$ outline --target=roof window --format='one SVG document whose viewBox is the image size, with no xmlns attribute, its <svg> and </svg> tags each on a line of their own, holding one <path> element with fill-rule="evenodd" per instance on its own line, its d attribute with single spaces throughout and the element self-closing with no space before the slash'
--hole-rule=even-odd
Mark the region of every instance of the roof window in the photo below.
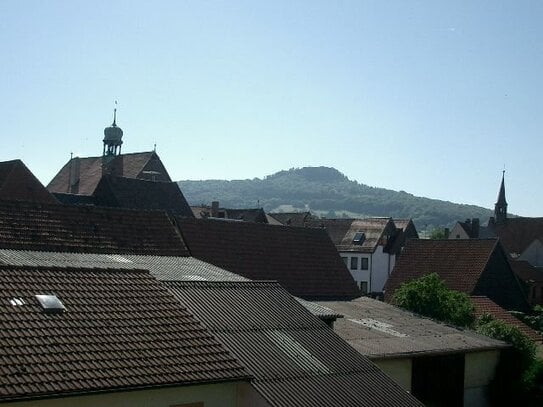
<svg viewBox="0 0 543 407">
<path fill-rule="evenodd" d="M 13 306 L 21 306 L 27 303 L 22 298 L 18 297 L 15 297 L 10 300 L 10 304 Z"/>
<path fill-rule="evenodd" d="M 35 295 L 36 298 L 42 307 L 45 312 L 50 313 L 61 313 L 65 311 L 65 307 L 56 295 Z"/>
<path fill-rule="evenodd" d="M 353 244 L 360 245 L 362 245 L 365 240 L 365 233 L 363 232 L 356 232 L 353 239 Z"/>
</svg>

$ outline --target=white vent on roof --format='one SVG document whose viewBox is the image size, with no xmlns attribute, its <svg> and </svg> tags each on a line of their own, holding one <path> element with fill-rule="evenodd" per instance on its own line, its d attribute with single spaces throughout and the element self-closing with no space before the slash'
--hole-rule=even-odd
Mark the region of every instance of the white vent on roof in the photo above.
<svg viewBox="0 0 543 407">
<path fill-rule="evenodd" d="M 120 255 L 105 255 L 110 259 L 120 263 L 133 263 L 132 261 Z"/>
<path fill-rule="evenodd" d="M 368 328 L 377 330 L 381 332 L 386 333 L 393 336 L 400 337 L 405 337 L 409 336 L 392 329 L 393 325 L 373 319 L 369 318 L 359 320 L 357 319 L 347 319 L 351 322 L 368 327 Z"/>
<path fill-rule="evenodd" d="M 36 298 L 42 307 L 45 312 L 52 313 L 61 313 L 65 311 L 65 307 L 59 299 L 54 295 L 35 295 Z"/>
<path fill-rule="evenodd" d="M 23 299 L 18 297 L 15 297 L 10 300 L 10 304 L 13 306 L 21 306 L 25 304 L 26 304 L 24 300 Z"/>
</svg>

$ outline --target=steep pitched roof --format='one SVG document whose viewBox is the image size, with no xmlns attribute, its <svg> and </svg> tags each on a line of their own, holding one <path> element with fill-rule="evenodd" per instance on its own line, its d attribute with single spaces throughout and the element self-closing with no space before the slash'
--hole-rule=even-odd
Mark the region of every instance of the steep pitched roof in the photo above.
<svg viewBox="0 0 543 407">
<path fill-rule="evenodd" d="M 74 182 L 78 184 L 78 194 L 87 195 L 92 195 L 103 174 L 102 169 L 103 157 L 86 157 L 84 158 L 76 157 L 67 162 L 46 187 L 51 192 L 70 193 L 71 184 L 69 179 L 74 178 Z M 115 175 L 131 178 L 140 178 L 153 179 L 143 174 L 144 170 L 156 171 L 161 174 L 156 180 L 171 181 L 167 172 L 156 152 L 147 152 L 124 154 L 113 157 L 109 164 L 112 168 L 116 168 L 118 173 Z"/>
<path fill-rule="evenodd" d="M 513 257 L 518 257 L 518 255 L 522 254 L 535 239 L 543 239 L 543 218 L 532 218 L 519 217 L 515 218 L 507 218 L 504 223 L 497 223 L 489 222 L 488 226 L 500 239 L 503 245 Z"/>
<path fill-rule="evenodd" d="M 433 355 L 438 354 L 479 351 L 507 347 L 505 343 L 465 330 L 460 329 L 419 316 L 378 300 L 362 297 L 351 301 L 339 302 L 319 302 L 317 303 L 345 316 L 334 323 L 334 331 L 362 354 L 374 359 Z"/>
<path fill-rule="evenodd" d="M 162 210 L 182 216 L 193 217 L 191 210 L 177 183 L 164 181 L 152 181 L 133 178 L 121 177 L 107 175 L 102 177 L 93 194 L 95 198 L 95 203 L 100 206 L 106 206 L 139 209 L 157 209 Z"/>
<path fill-rule="evenodd" d="M 408 241 L 391 274 L 385 285 L 385 299 L 389 301 L 394 291 L 403 283 L 436 272 L 449 289 L 460 291 L 470 295 L 485 295 L 492 299 L 505 308 L 521 311 L 528 311 L 528 305 L 524 292 L 509 263 L 508 257 L 497 239 L 465 239 L 443 240 L 421 240 L 413 239 Z"/>
<path fill-rule="evenodd" d="M 0 200 L 17 200 L 37 202 L 48 203 L 57 203 L 57 201 L 47 190 L 25 165 L 22 161 L 17 159 L 12 161 L 0 162 Z"/>
<path fill-rule="evenodd" d="M 129 254 L 170 255 L 189 255 L 181 237 L 164 211 L 149 211 L 96 207 L 73 206 L 41 204 L 13 201 L 0 201 L 0 248 L 53 251 L 66 251 Z"/>
<path fill-rule="evenodd" d="M 272 217 L 280 223 L 284 225 L 291 226 L 295 226 L 302 227 L 306 226 L 306 222 L 312 218 L 311 212 L 292 212 L 290 213 L 269 213 L 268 215 Z"/>
<path fill-rule="evenodd" d="M 386 298 L 390 298 L 393 293 L 402 283 L 436 272 L 449 288 L 468 293 L 473 291 L 493 252 L 498 244 L 496 239 L 429 240 L 423 239 L 414 239 L 408 241 L 401 255 L 396 262 L 395 266 L 385 286 Z"/>
<path fill-rule="evenodd" d="M 2 351 L 0 355 L 0 400 L 10 400 L 49 397 L 105 391 L 112 391 L 226 381 L 246 380 L 249 376 L 239 363 L 190 312 L 157 281 L 144 271 L 84 269 L 65 269 L 1 266 L 0 271 L 0 340 Z M 34 295 L 55 294 L 65 308 L 65 312 L 52 314 L 44 311 Z"/>
<path fill-rule="evenodd" d="M 387 236 L 395 236 L 396 232 L 396 228 L 391 218 L 368 218 L 366 219 L 315 219 L 307 222 L 308 226 L 319 228 L 324 228 L 328 233 L 339 251 L 347 251 L 373 253 L 379 244 L 386 245 L 388 241 Z M 359 235 L 363 232 L 362 242 L 355 242 L 355 236 Z"/>
<path fill-rule="evenodd" d="M 539 333 L 518 319 L 487 297 L 485 296 L 471 296 L 470 298 L 474 306 L 476 316 L 479 317 L 485 314 L 489 314 L 494 318 L 516 327 L 523 333 L 531 339 L 538 342 L 543 342 L 543 336 Z"/>
<path fill-rule="evenodd" d="M 308 299 L 351 299 L 360 295 L 357 286 L 326 233 L 322 230 L 309 228 L 298 228 L 246 222 L 205 219 L 178 219 L 178 225 L 191 254 L 195 257 L 253 280 L 276 280 L 293 295 Z"/>
<path fill-rule="evenodd" d="M 171 282 L 166 285 L 181 302 L 191 304 L 191 310 L 244 365 L 254 377 L 252 385 L 271 406 L 292 406 L 301 407 L 375 405 L 399 406 L 420 405 L 418 401 L 402 389 L 364 357 L 342 340 L 320 320 L 316 318 L 275 282 L 220 283 L 204 282 Z"/>
</svg>

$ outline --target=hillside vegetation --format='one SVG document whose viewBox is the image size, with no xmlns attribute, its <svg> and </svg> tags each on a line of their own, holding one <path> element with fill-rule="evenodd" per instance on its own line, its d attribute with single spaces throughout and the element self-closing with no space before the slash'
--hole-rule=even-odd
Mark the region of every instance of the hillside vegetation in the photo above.
<svg viewBox="0 0 543 407">
<path fill-rule="evenodd" d="M 456 204 L 451 202 L 419 197 L 403 191 L 399 192 L 381 188 L 372 187 L 350 180 L 336 169 L 327 167 L 305 167 L 282 171 L 261 179 L 233 180 L 179 181 L 179 185 L 190 205 L 210 204 L 212 200 L 219 200 L 221 207 L 234 208 L 254 208 L 260 206 L 267 212 L 303 211 L 309 210 L 319 215 L 330 217 L 351 217 L 388 216 L 398 218 L 413 218 L 419 230 L 430 229 L 441 226 L 450 226 L 456 221 L 479 216 L 482 222 L 487 220 L 493 213 L 488 209 L 472 205 Z"/>
</svg>

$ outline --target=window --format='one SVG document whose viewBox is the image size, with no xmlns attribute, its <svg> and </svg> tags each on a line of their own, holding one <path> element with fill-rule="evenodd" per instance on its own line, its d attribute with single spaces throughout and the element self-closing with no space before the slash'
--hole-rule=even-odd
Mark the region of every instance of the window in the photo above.
<svg viewBox="0 0 543 407">
<path fill-rule="evenodd" d="M 357 270 L 358 268 L 358 257 L 351 257 L 351 261 L 350 268 L 352 270 Z"/>
<path fill-rule="evenodd" d="M 354 237 L 353 240 L 353 244 L 360 245 L 361 245 L 364 243 L 365 239 L 365 234 L 362 232 L 357 232 Z"/>
<path fill-rule="evenodd" d="M 368 292 L 368 282 L 364 281 L 360 281 L 362 282 L 359 282 L 360 289 L 363 294 L 367 294 Z"/>
<path fill-rule="evenodd" d="M 369 259 L 367 258 L 361 258 L 361 269 L 364 270 L 368 270 L 369 268 Z"/>
<path fill-rule="evenodd" d="M 342 259 L 344 262 L 347 267 L 348 265 L 348 257 L 342 257 Z"/>
</svg>

